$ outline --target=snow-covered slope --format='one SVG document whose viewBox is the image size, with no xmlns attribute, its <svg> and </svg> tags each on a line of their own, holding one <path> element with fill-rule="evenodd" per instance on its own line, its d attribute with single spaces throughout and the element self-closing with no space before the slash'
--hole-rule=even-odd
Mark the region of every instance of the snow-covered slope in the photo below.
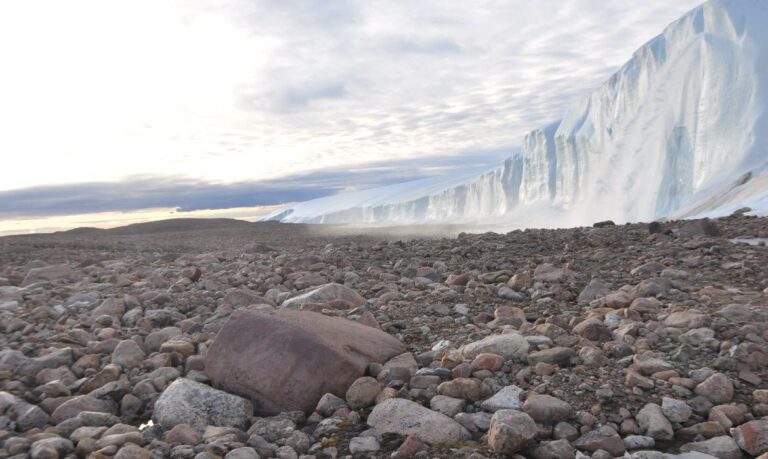
<svg viewBox="0 0 768 459">
<path fill-rule="evenodd" d="M 279 211 L 267 218 L 290 222 L 361 223 L 392 224 L 426 222 L 516 222 L 523 226 L 572 226 L 607 219 L 618 221 L 646 221 L 658 218 L 724 214 L 746 205 L 768 213 L 768 12 L 768 0 L 710 0 L 669 26 L 663 33 L 642 47 L 612 78 L 559 121 L 529 134 L 524 139 L 522 153 L 511 158 L 494 170 L 461 174 L 313 200 Z"/>
</svg>

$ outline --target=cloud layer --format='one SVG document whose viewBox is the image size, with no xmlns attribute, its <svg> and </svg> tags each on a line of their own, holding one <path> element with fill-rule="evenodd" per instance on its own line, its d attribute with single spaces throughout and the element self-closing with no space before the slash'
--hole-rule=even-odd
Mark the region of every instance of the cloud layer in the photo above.
<svg viewBox="0 0 768 459">
<path fill-rule="evenodd" d="M 80 196 L 81 207 L 60 200 L 60 195 L 39 193 L 88 188 L 92 183 L 131 183 L 130 177 L 188 177 L 174 182 L 185 186 L 267 193 L 285 202 L 337 190 L 339 186 L 294 189 L 290 179 L 319 170 L 339 172 L 375 161 L 399 161 L 485 151 L 519 144 L 525 132 L 560 117 L 572 103 L 605 80 L 640 46 L 700 0 L 612 0 L 468 1 L 440 0 L 187 0 L 119 2 L 115 0 L 34 0 L 0 4 L 0 45 L 4 52 L 4 70 L 0 75 L 0 121 L 4 128 L 0 146 L 5 164 L 0 169 L 0 207 L 18 212 L 33 200 L 40 211 L 82 211 L 92 207 L 89 196 Z M 357 188 L 370 183 L 353 171 L 344 180 Z M 163 196 L 171 191 L 141 181 L 142 186 Z"/>
<path fill-rule="evenodd" d="M 502 149 L 457 156 L 414 159 L 394 162 L 388 161 L 370 163 L 358 168 L 332 168 L 286 176 L 278 179 L 224 183 L 167 175 L 134 176 L 118 182 L 89 182 L 73 184 L 41 186 L 0 192 L 0 220 L 35 216 L 66 215 L 115 211 L 129 211 L 152 208 L 177 208 L 183 212 L 202 210 L 275 205 L 307 200 L 354 189 L 369 188 L 418 179 L 464 169 L 468 163 L 477 168 L 494 168 L 509 149 Z"/>
</svg>

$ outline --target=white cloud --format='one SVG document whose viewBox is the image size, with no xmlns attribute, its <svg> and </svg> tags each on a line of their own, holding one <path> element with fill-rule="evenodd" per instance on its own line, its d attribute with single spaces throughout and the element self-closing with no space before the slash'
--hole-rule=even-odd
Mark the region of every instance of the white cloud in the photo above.
<svg viewBox="0 0 768 459">
<path fill-rule="evenodd" d="M 39 185 L 117 179 L 136 174 L 174 174 L 220 181 L 250 180 L 343 165 L 518 144 L 525 131 L 558 118 L 577 97 L 601 84 L 633 51 L 694 5 L 699 0 L 611 0 L 508 0 L 423 0 L 330 0 L 198 0 L 194 1 L 32 0 L 0 3 L 0 55 L 4 61 L 0 79 L 0 155 L 0 190 Z"/>
</svg>

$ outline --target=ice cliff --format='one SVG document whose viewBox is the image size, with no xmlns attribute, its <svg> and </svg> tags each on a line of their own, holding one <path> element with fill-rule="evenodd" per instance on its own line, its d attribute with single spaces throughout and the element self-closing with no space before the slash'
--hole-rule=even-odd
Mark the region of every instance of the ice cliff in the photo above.
<svg viewBox="0 0 768 459">
<path fill-rule="evenodd" d="M 522 150 L 491 171 L 476 171 L 317 199 L 277 211 L 267 218 L 288 222 L 398 224 L 432 222 L 513 222 L 523 226 L 574 226 L 611 218 L 617 222 L 726 214 L 746 205 L 761 213 L 768 212 L 768 6 L 766 0 L 711 0 L 685 15 L 637 51 L 627 63 L 603 85 L 566 114 L 562 120 L 529 133 L 523 141 Z"/>
</svg>

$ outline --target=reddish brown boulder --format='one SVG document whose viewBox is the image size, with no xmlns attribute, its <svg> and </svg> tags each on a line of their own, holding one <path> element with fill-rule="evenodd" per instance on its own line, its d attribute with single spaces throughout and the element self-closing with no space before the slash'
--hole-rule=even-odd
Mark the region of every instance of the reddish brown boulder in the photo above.
<svg viewBox="0 0 768 459">
<path fill-rule="evenodd" d="M 731 429 L 731 435 L 735 440 L 739 447 L 751 455 L 757 456 L 768 452 L 768 421 L 764 420 L 754 420 L 742 425 L 737 428 Z"/>
<path fill-rule="evenodd" d="M 311 412 L 324 394 L 330 393 L 343 398 L 351 383 L 363 375 L 369 362 L 383 362 L 405 351 L 404 346 L 396 339 L 386 333 L 346 319 L 330 317 L 308 311 L 280 310 L 274 311 L 236 310 L 220 331 L 206 357 L 205 369 L 215 387 L 252 399 L 256 414 L 266 415 L 295 410 Z"/>
<path fill-rule="evenodd" d="M 688 238 L 696 236 L 705 236 L 716 237 L 721 235 L 720 229 L 716 223 L 708 219 L 703 219 L 691 222 L 684 225 L 679 229 L 677 233 L 679 237 Z"/>
</svg>

